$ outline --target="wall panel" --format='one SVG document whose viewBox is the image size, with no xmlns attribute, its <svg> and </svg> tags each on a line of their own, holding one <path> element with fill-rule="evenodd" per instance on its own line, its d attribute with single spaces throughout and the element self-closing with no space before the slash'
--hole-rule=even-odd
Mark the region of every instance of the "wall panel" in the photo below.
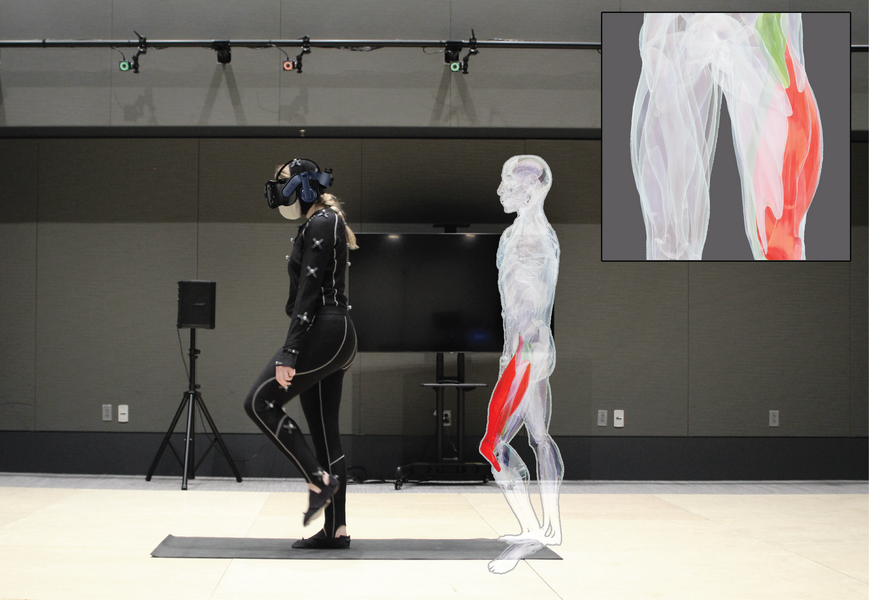
<svg viewBox="0 0 869 600">
<path fill-rule="evenodd" d="M 0 346 L 0 430 L 32 430 L 34 426 L 35 384 L 36 282 L 36 252 L 37 226 L 36 222 L 13 223 L 1 222 L 0 227 L 0 328 L 0 339 L 4 340 Z"/>
<path fill-rule="evenodd" d="M 115 223 L 148 222 L 196 222 L 197 190 L 197 140 L 182 139 L 50 139 L 39 141 L 39 218 L 41 222 Z"/>
<path fill-rule="evenodd" d="M 305 35 L 318 39 L 412 39 L 433 40 L 448 39 L 452 2 L 448 0 L 380 0 L 375 4 L 360 3 L 348 0 L 284 0 L 281 4 L 281 34 L 283 39 L 298 39 Z"/>
<path fill-rule="evenodd" d="M 848 2 L 847 0 L 790 0 L 789 10 L 795 12 L 802 11 L 806 12 L 821 11 L 851 12 L 851 44 L 866 44 L 869 37 L 869 6 L 865 3 Z"/>
<path fill-rule="evenodd" d="M 532 3 L 515 0 L 504 1 L 494 0 L 453 0 L 451 13 L 452 39 L 468 39 L 471 28 L 475 29 L 478 39 L 484 40 L 496 37 L 502 39 L 530 39 L 545 41 L 600 42 L 600 29 L 599 12 L 604 11 L 618 11 L 621 3 L 616 0 L 595 0 L 579 3 L 568 0 L 542 0 Z M 533 32 L 534 38 L 529 37 L 529 32 Z"/>
<path fill-rule="evenodd" d="M 866 226 L 851 227 L 852 257 L 850 270 L 850 436 L 869 436 L 869 359 L 869 238 Z"/>
<path fill-rule="evenodd" d="M 359 354 L 357 362 L 361 370 L 360 431 L 361 435 L 434 435 L 436 424 L 434 413 L 436 406 L 435 391 L 420 385 L 435 382 L 436 368 L 436 353 L 372 353 L 368 352 Z M 487 353 L 468 353 L 466 357 L 466 382 L 486 384 L 465 394 L 465 430 L 467 435 L 481 439 L 485 431 L 488 402 L 497 379 L 499 354 Z M 457 355 L 447 353 L 445 357 L 445 377 L 455 377 Z M 443 407 L 456 413 L 456 394 L 451 390 L 445 390 Z M 456 426 L 444 429 L 455 444 Z"/>
<path fill-rule="evenodd" d="M 8 430 L 32 430 L 34 419 L 36 297 L 37 183 L 37 164 L 38 142 L 30 140 L 3 140 L 0 145 L 0 254 L 0 337 L 4 342 L 0 347 L 0 428 Z"/>
<path fill-rule="evenodd" d="M 167 49 L 161 52 L 153 51 L 139 60 L 142 65 L 138 76 L 115 69 L 112 73 L 111 125 L 168 126 L 184 125 L 207 126 L 239 126 L 276 125 L 279 99 L 278 57 L 236 49 L 231 64 L 221 65 L 216 62 L 215 52 L 209 49 L 186 50 L 182 49 Z"/>
<path fill-rule="evenodd" d="M 400 435 L 406 430 L 425 433 L 431 430 L 425 425 L 434 409 L 429 390 L 422 388 L 419 384 L 430 380 L 433 375 L 433 359 L 429 365 L 424 353 L 360 353 L 357 360 L 362 371 L 361 376 L 359 406 L 360 413 L 359 434 Z"/>
<path fill-rule="evenodd" d="M 575 403 L 574 418 L 553 420 L 551 427 L 553 435 L 687 435 L 688 365 L 687 264 L 603 263 L 599 260 L 600 232 L 599 227 L 557 225 L 556 229 L 562 249 L 561 264 L 556 299 L 555 329 L 558 363 L 553 380 L 553 396 Z M 612 410 L 625 409 L 625 427 L 620 430 L 612 428 Z M 596 410 L 608 410 L 610 427 L 596 427 Z"/>
<path fill-rule="evenodd" d="M 469 61 L 469 74 L 453 73 L 450 79 L 450 119 L 446 124 L 455 127 L 587 127 L 600 128 L 600 56 L 595 50 L 553 50 L 485 49 Z"/>
<path fill-rule="evenodd" d="M 222 432 L 253 432 L 258 430 L 243 411 L 243 402 L 254 380 L 285 340 L 289 320 L 284 311 L 288 290 L 287 261 L 285 257 L 291 250 L 291 237 L 295 235 L 297 226 L 285 221 L 271 224 L 249 223 L 202 223 L 199 230 L 199 278 L 216 281 L 216 328 L 212 331 L 203 331 L 201 335 L 201 380 L 209 408 Z M 286 411 L 300 423 L 301 411 L 296 401 Z"/>
<path fill-rule="evenodd" d="M 37 196 L 38 142 L 34 140 L 0 140 L 0 199 L 0 223 L 36 222 L 38 209 Z"/>
<path fill-rule="evenodd" d="M 385 48 L 365 53 L 326 49 L 315 49 L 304 60 L 303 74 L 287 73 L 281 80 L 279 124 L 291 127 L 295 134 L 305 126 L 436 126 L 449 125 L 450 114 L 448 88 L 444 82 L 450 70 L 444 66 L 441 54 L 427 55 L 418 49 L 396 48 Z"/>
<path fill-rule="evenodd" d="M 92 0 L 88 2 L 70 2 L 63 0 L 5 0 L 0 7 L 0 39 L 111 39 L 111 28 L 113 0 Z"/>
<path fill-rule="evenodd" d="M 852 142 L 850 146 L 850 184 L 851 188 L 850 205 L 850 225 L 864 226 L 869 225 L 869 168 L 869 142 Z M 856 257 L 852 253 L 852 260 Z"/>
<path fill-rule="evenodd" d="M 36 400 L 36 430 L 87 431 L 157 431 L 167 428 L 188 382 L 180 358 L 176 328 L 178 280 L 193 278 L 195 272 L 196 225 L 192 223 L 43 223 L 39 225 L 37 257 Z M 130 405 L 130 423 L 101 422 L 101 404 Z"/>
<path fill-rule="evenodd" d="M 600 177 L 601 144 L 600 140 L 527 140 L 525 148 L 526 153 L 541 156 L 552 169 L 553 183 L 545 201 L 545 212 L 550 223 L 562 223 L 601 224 L 601 181 Z"/>
<path fill-rule="evenodd" d="M 239 48 L 232 50 L 232 62 L 224 66 L 217 63 L 215 50 L 207 49 L 172 49 L 152 50 L 140 57 L 140 74 L 112 69 L 111 124 L 117 125 L 274 125 L 276 121 L 280 76 L 279 66 L 283 55 L 274 49 L 259 51 Z M 160 0 L 144 3 L 131 0 L 113 0 L 112 29 L 116 39 L 135 39 L 134 30 L 152 39 L 274 39 L 279 37 L 280 0 L 256 0 L 240 3 L 229 0 L 217 0 L 206 3 Z M 134 51 L 125 50 L 128 58 Z M 120 61 L 120 53 L 113 57 Z"/>
<path fill-rule="evenodd" d="M 0 73 L 0 94 L 2 98 L 0 105 L 0 126 L 108 126 L 111 97 L 111 86 L 109 66 L 114 58 L 110 49 L 72 49 L 64 50 L 24 49 L 8 49 L 3 51 Z M 63 64 L 63 69 L 58 69 L 58 63 Z"/>
<path fill-rule="evenodd" d="M 108 125 L 111 87 L 109 65 L 117 54 L 111 49 L 4 49 L 0 69 L 0 125 Z M 10 0 L 0 4 L 0 39 L 8 40 L 27 39 L 111 39 L 112 0 L 96 0 L 84 3 L 73 3 L 60 0 L 42 0 L 38 3 L 25 0 Z"/>
<path fill-rule="evenodd" d="M 863 53 L 851 53 L 851 74 L 850 121 L 852 130 L 865 131 L 869 128 L 869 54 Z M 863 42 L 855 41 L 852 36 L 851 44 L 866 43 L 865 36 Z M 854 18 L 852 14 L 852 28 L 854 23 Z"/>
<path fill-rule="evenodd" d="M 689 393 L 690 435 L 759 436 L 848 436 L 848 429 L 849 313 L 849 263 L 773 263 L 740 265 L 733 263 L 694 263 L 690 265 L 689 291 L 690 344 Z M 781 425 L 775 429 L 768 426 L 768 410 L 780 410 Z"/>
<path fill-rule="evenodd" d="M 450 126 L 515 126 L 519 123 L 543 127 L 600 127 L 600 56 L 595 50 L 543 51 L 481 49 L 480 54 L 470 58 L 468 75 L 455 74 L 451 79 L 450 102 L 453 113 Z M 619 3 L 612 0 L 578 3 L 565 0 L 549 0 L 533 3 L 513 1 L 509 2 L 454 0 L 452 4 L 450 39 L 469 39 L 472 28 L 479 40 L 498 39 L 520 39 L 542 41 L 600 42 L 600 10 L 619 10 Z"/>
<path fill-rule="evenodd" d="M 513 219 L 504 214 L 497 195 L 499 176 L 503 163 L 512 156 L 524 153 L 525 144 L 524 140 L 363 140 L 363 210 L 360 217 L 363 222 L 402 223 L 509 223 Z"/>
</svg>

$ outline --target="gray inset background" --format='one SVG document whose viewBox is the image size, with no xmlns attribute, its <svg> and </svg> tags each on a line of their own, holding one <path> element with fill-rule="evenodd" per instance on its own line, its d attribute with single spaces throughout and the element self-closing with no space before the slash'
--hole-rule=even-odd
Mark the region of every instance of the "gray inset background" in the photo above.
<svg viewBox="0 0 869 600">
<path fill-rule="evenodd" d="M 824 139 L 824 159 L 818 188 L 807 216 L 805 232 L 807 260 L 849 260 L 850 192 L 849 166 L 850 140 L 850 93 L 851 55 L 849 45 L 850 17 L 849 13 L 805 13 L 803 17 L 806 70 L 820 109 Z M 639 32 L 643 22 L 643 13 L 603 13 L 602 18 L 603 68 L 602 81 L 602 108 L 603 196 L 602 200 L 603 260 L 645 260 L 646 233 L 630 160 L 630 128 L 632 107 L 642 66 L 638 48 Z M 719 133 L 710 186 L 710 219 L 702 260 L 753 260 L 745 232 L 740 181 L 733 145 L 730 119 L 725 100 L 719 125 Z"/>
</svg>

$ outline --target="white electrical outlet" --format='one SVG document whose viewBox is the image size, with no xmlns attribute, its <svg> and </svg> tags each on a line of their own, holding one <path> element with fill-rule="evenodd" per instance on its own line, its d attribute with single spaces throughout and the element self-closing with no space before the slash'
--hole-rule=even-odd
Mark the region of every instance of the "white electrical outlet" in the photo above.
<svg viewBox="0 0 869 600">
<path fill-rule="evenodd" d="M 601 426 L 606 427 L 608 422 L 608 410 L 597 410 L 597 426 Z"/>
<path fill-rule="evenodd" d="M 769 427 L 779 427 L 779 410 L 769 410 Z"/>
<path fill-rule="evenodd" d="M 128 405 L 118 405 L 118 422 L 124 423 L 128 422 L 129 418 L 129 410 Z"/>
<path fill-rule="evenodd" d="M 447 409 L 448 410 L 443 410 L 442 415 L 443 426 L 450 427 L 452 423 L 451 418 L 451 410 Z M 433 411 L 432 415 L 437 416 L 437 411 Z"/>
<path fill-rule="evenodd" d="M 102 404 L 102 421 L 112 421 L 113 416 L 112 413 L 112 404 Z"/>
<path fill-rule="evenodd" d="M 613 426 L 616 428 L 620 428 L 624 427 L 624 410 L 614 410 L 613 417 Z"/>
</svg>

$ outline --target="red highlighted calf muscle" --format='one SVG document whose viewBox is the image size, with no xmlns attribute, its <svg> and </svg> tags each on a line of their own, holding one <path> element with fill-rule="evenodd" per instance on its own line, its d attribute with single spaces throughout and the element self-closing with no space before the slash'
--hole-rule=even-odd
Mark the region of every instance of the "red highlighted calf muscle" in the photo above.
<svg viewBox="0 0 869 600">
<path fill-rule="evenodd" d="M 819 114 L 808 79 L 802 92 L 798 91 L 789 45 L 784 52 L 790 81 L 786 93 L 793 112 L 788 117 L 788 131 L 782 166 L 783 199 L 784 204 L 781 216 L 777 219 L 769 205 L 765 210 L 765 228 L 767 240 L 766 258 L 772 260 L 799 260 L 802 256 L 802 244 L 800 228 L 816 190 L 820 174 L 822 146 Z"/>
<path fill-rule="evenodd" d="M 516 351 L 495 387 L 489 406 L 487 428 L 486 434 L 480 445 L 480 452 L 499 473 L 501 468 L 494 454 L 494 448 L 502 439 L 508 421 L 519 407 L 527 389 L 530 375 L 530 361 L 526 364 L 517 386 L 513 386 L 517 372 L 517 360 L 523 348 L 523 342 L 520 334 Z"/>
</svg>

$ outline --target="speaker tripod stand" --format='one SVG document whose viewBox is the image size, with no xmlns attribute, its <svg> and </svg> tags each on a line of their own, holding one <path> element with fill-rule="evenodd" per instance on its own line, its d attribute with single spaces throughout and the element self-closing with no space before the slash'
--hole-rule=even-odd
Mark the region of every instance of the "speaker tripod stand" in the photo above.
<svg viewBox="0 0 869 600">
<path fill-rule="evenodd" d="M 243 481 L 240 474 L 231 458 L 219 432 L 204 403 L 196 379 L 195 366 L 199 351 L 195 346 L 195 328 L 190 328 L 189 365 L 189 386 L 183 397 L 176 413 L 146 476 L 146 481 L 150 481 L 167 445 L 181 463 L 181 459 L 170 444 L 170 440 L 180 417 L 186 405 L 187 409 L 187 424 L 185 438 L 185 446 L 183 463 L 182 490 L 188 490 L 188 479 L 194 479 L 196 469 L 202 461 L 216 444 L 228 462 L 237 482 Z M 214 437 L 199 462 L 195 464 L 195 414 L 197 406 L 205 417 Z"/>
</svg>

